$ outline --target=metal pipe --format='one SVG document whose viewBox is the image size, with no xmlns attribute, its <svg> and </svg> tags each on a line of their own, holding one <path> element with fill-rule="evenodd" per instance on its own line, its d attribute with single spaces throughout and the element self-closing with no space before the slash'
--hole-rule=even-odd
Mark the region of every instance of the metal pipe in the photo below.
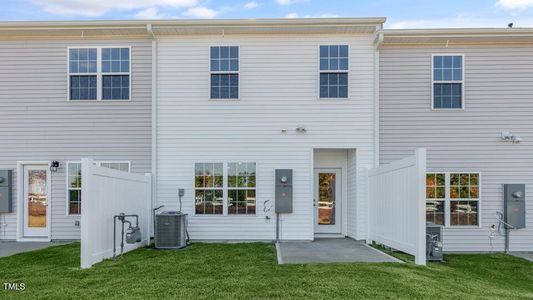
<svg viewBox="0 0 533 300">
<path fill-rule="evenodd" d="M 121 240 L 121 254 L 120 254 L 122 258 L 124 246 L 124 222 L 122 219 L 122 225 Z"/>
<path fill-rule="evenodd" d="M 280 219 L 279 221 L 280 215 L 280 213 L 276 213 L 276 243 L 279 242 L 279 225 Z"/>
<path fill-rule="evenodd" d="M 113 218 L 114 227 L 113 234 L 113 260 L 115 260 L 116 256 L 116 221 L 117 217 L 116 214 Z"/>
<path fill-rule="evenodd" d="M 116 258 L 116 223 L 117 219 L 121 221 L 121 251 L 120 255 L 122 256 L 123 255 L 124 245 L 124 232 L 125 234 L 124 225 L 126 223 L 128 223 L 129 227 L 127 228 L 132 228 L 132 222 L 126 219 L 128 217 L 135 217 L 136 221 L 136 226 L 138 229 L 139 225 L 139 216 L 135 214 L 127 215 L 123 213 L 120 213 L 120 214 L 113 216 L 113 224 L 114 222 L 113 231 L 113 260 L 117 259 Z"/>
</svg>

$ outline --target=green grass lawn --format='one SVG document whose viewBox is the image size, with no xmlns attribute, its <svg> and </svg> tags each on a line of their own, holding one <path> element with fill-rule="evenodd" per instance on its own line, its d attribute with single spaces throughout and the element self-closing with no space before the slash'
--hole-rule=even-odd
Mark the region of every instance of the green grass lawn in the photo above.
<svg viewBox="0 0 533 300">
<path fill-rule="evenodd" d="M 128 253 L 115 262 L 108 260 L 86 270 L 79 269 L 79 244 L 75 243 L 17 255 L 0 259 L 0 299 L 11 298 L 127 298 L 175 298 L 188 299 L 209 298 L 213 299 L 228 298 L 300 298 L 304 299 L 357 298 L 462 298 L 502 298 L 511 299 L 526 298 L 533 299 L 533 263 L 503 254 L 469 255 L 446 255 L 447 263 L 431 263 L 426 267 L 419 267 L 412 264 L 384 263 L 292 265 L 276 265 L 275 245 L 258 243 L 244 244 L 195 244 L 182 251 L 169 251 L 141 249 Z M 25 291 L 4 291 L 2 282 L 25 282 Z"/>
</svg>

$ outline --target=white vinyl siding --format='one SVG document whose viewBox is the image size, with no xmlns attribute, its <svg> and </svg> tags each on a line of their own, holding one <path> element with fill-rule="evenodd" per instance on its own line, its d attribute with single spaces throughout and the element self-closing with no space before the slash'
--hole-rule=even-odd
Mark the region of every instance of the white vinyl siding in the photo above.
<svg viewBox="0 0 533 300">
<path fill-rule="evenodd" d="M 357 149 L 356 170 L 350 170 L 359 176 L 364 168 L 371 168 L 373 164 L 374 50 L 372 35 L 278 35 L 215 36 L 186 36 L 159 39 L 158 48 L 158 98 L 157 175 L 158 205 L 177 209 L 176 188 L 185 188 L 182 211 L 189 214 L 189 232 L 192 240 L 271 240 L 275 238 L 275 210 L 265 213 L 274 201 L 274 169 L 294 169 L 294 212 L 281 215 L 281 233 L 284 240 L 310 240 L 314 238 L 313 217 L 313 148 L 330 148 Z M 194 162 L 236 162 L 257 162 L 256 215 L 238 215 L 216 216 L 194 215 Z M 210 69 L 209 53 L 211 45 L 240 45 L 240 101 L 210 101 L 210 79 L 205 72 Z M 316 101 L 319 94 L 319 45 L 349 45 L 350 91 L 347 101 Z M 350 208 L 358 214 L 350 217 L 350 236 L 361 239 L 365 235 L 364 220 L 363 175 L 350 190 L 362 199 Z M 303 125 L 308 131 L 304 134 L 297 134 L 294 129 Z M 286 134 L 281 133 L 282 129 L 288 129 Z"/>
<path fill-rule="evenodd" d="M 526 183 L 526 195 L 533 195 L 533 159 L 533 143 L 527 142 L 533 134 L 533 61 L 533 47 L 526 45 L 504 46 L 455 46 L 444 49 L 440 47 L 380 47 L 380 163 L 384 164 L 409 155 L 417 148 L 427 147 L 428 172 L 474 172 L 482 174 L 480 212 L 480 226 L 444 228 L 444 250 L 449 251 L 491 251 L 488 235 L 490 226 L 497 223 L 496 211 L 503 211 L 503 184 Z M 451 114 L 447 111 L 432 110 L 429 104 L 431 97 L 431 55 L 445 51 L 448 55 L 465 54 L 465 76 L 466 110 Z M 511 230 L 510 241 L 511 251 L 530 251 L 533 247 L 533 200 L 526 203 L 526 229 Z M 518 144 L 506 143 L 500 140 L 500 131 L 510 131 L 524 138 L 524 142 Z M 495 234 L 493 251 L 504 251 L 504 236 Z"/>
<path fill-rule="evenodd" d="M 108 47 L 116 46 L 117 40 L 88 40 L 74 39 L 72 40 L 48 40 L 0 41 L 0 123 L 0 169 L 17 169 L 17 161 L 60 161 L 61 166 L 57 172 L 52 173 L 50 210 L 51 214 L 51 238 L 59 240 L 79 239 L 80 227 L 75 225 L 80 216 L 67 216 L 67 161 L 78 161 L 83 157 L 90 157 L 96 160 L 124 160 L 132 162 L 132 173 L 147 173 L 151 171 L 151 41 L 139 39 L 124 39 L 119 42 L 125 45 L 131 45 L 132 51 L 132 101 L 125 102 L 113 101 L 78 101 L 74 103 L 66 100 L 69 91 L 68 84 L 68 47 L 85 48 Z M 16 239 L 16 213 L 1 215 L 7 226 L 0 228 L 0 239 Z M 15 182 L 18 175 L 14 174 Z"/>
</svg>

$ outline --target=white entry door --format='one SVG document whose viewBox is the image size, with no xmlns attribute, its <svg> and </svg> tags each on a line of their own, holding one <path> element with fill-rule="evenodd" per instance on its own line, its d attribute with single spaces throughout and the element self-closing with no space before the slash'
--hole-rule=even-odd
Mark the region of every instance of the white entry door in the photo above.
<svg viewBox="0 0 533 300">
<path fill-rule="evenodd" d="M 314 218 L 315 224 L 315 233 L 336 234 L 341 234 L 341 205 L 342 201 L 341 192 L 341 169 L 315 169 L 314 176 L 314 202 L 315 214 Z"/>
<path fill-rule="evenodd" d="M 49 208 L 50 194 L 50 177 L 48 165 L 24 165 L 23 170 L 24 171 L 23 178 L 23 236 L 30 238 L 48 238 L 50 234 L 50 212 Z"/>
</svg>

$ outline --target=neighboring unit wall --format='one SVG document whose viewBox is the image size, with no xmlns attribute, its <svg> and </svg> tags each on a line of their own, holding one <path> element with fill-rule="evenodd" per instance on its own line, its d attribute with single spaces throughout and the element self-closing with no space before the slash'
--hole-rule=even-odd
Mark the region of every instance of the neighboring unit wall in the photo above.
<svg viewBox="0 0 533 300">
<path fill-rule="evenodd" d="M 66 161 L 79 161 L 83 156 L 99 160 L 131 161 L 131 171 L 135 173 L 145 173 L 151 171 L 151 42 L 147 40 L 114 40 L 106 41 L 94 40 L 78 40 L 0 41 L 0 169 L 12 169 L 16 171 L 17 161 L 48 161 L 57 160 L 61 162 L 61 167 L 57 173 L 52 173 L 51 213 L 52 217 L 51 232 L 52 239 L 80 239 L 80 230 L 74 223 L 80 216 L 66 216 Z M 67 101 L 67 47 L 106 46 L 131 46 L 132 66 L 132 101 L 83 101 L 71 102 Z M 0 239 L 16 239 L 16 211 L 19 207 L 15 207 L 15 213 L 0 215 L 0 224 L 4 223 L 8 226 L 0 226 Z"/>
<path fill-rule="evenodd" d="M 158 202 L 168 209 L 177 209 L 177 188 L 186 188 L 182 210 L 189 214 L 189 231 L 192 239 L 212 239 L 271 240 L 275 238 L 275 219 L 273 208 L 268 215 L 273 218 L 266 221 L 262 206 L 265 200 L 274 201 L 274 169 L 294 168 L 294 212 L 282 216 L 282 238 L 289 240 L 313 240 L 313 148 L 330 148 L 357 149 L 357 168 L 371 168 L 373 163 L 373 66 L 373 34 L 363 35 L 341 35 L 319 36 L 307 35 L 189 36 L 178 38 L 161 38 L 158 43 L 158 89 L 157 182 Z M 257 216 L 195 216 L 193 211 L 194 195 L 194 162 L 229 162 L 234 161 L 257 162 Z M 350 99 L 319 100 L 319 47 L 320 45 L 350 44 Z M 209 100 L 209 54 L 210 46 L 235 45 L 240 47 L 240 100 Z M 294 132 L 297 126 L 304 126 L 308 131 L 304 134 Z M 350 160 L 356 160 L 353 152 Z M 352 234 L 357 230 L 352 229 L 348 232 Z M 281 133 L 282 129 L 287 129 L 287 133 Z M 354 234 L 355 238 L 365 238 Z"/>
<path fill-rule="evenodd" d="M 503 183 L 526 183 L 527 229 L 512 231 L 510 250 L 515 251 L 533 251 L 533 65 L 533 46 L 520 46 L 500 47 L 494 46 L 448 47 L 399 47 L 385 46 L 380 49 L 380 163 L 384 164 L 411 154 L 415 148 L 427 148 L 428 172 L 439 171 L 479 171 L 482 177 L 481 200 L 481 227 L 445 228 L 444 245 L 446 251 L 489 251 L 489 225 L 497 224 L 496 211 L 503 211 Z M 464 53 L 465 83 L 465 111 L 431 111 L 431 56 L 435 53 Z M 518 144 L 505 143 L 500 140 L 500 131 L 510 131 L 525 140 Z M 495 235 L 494 250 L 501 251 L 505 245 L 503 236 Z"/>
</svg>

